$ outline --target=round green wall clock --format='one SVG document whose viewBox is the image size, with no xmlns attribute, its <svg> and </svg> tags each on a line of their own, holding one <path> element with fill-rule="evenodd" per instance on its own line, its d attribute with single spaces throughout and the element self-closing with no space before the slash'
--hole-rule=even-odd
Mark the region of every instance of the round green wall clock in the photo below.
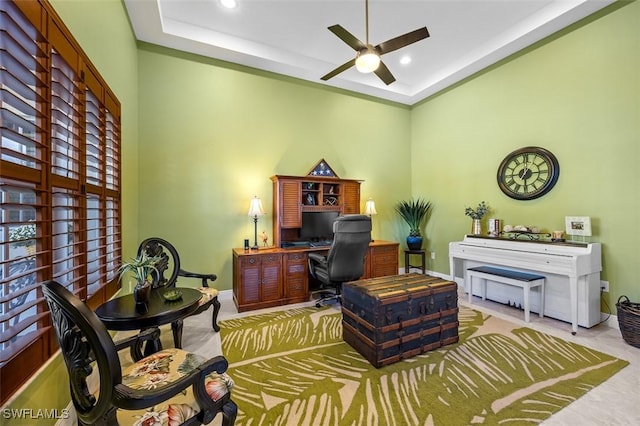
<svg viewBox="0 0 640 426">
<path fill-rule="evenodd" d="M 549 151 L 543 148 L 531 146 L 518 149 L 510 153 L 502 160 L 497 173 L 497 179 L 500 189 L 509 197 L 519 200 L 530 200 L 538 198 L 549 192 L 557 182 L 560 170 L 557 158 Z"/>
</svg>

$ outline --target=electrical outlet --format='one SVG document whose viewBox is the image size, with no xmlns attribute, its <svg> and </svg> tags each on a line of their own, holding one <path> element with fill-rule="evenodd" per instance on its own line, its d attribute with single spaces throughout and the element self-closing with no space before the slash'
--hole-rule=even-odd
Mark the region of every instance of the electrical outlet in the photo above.
<svg viewBox="0 0 640 426">
<path fill-rule="evenodd" d="M 430 255 L 431 259 L 434 260 L 436 259 L 436 253 L 432 251 Z"/>
<path fill-rule="evenodd" d="M 604 292 L 609 292 L 609 282 L 607 281 L 601 281 L 601 290 Z"/>
</svg>

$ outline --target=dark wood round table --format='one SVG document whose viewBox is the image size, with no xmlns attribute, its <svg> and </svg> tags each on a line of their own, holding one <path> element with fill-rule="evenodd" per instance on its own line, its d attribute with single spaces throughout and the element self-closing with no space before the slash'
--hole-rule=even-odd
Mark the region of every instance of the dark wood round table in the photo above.
<svg viewBox="0 0 640 426">
<path fill-rule="evenodd" d="M 107 329 L 116 331 L 133 330 L 142 330 L 174 322 L 183 319 L 198 310 L 198 303 L 202 296 L 201 292 L 196 289 L 179 287 L 181 288 L 174 288 L 182 293 L 182 297 L 175 301 L 167 301 L 162 295 L 167 291 L 175 290 L 171 288 L 159 288 L 151 291 L 145 312 L 141 312 L 137 307 L 132 294 L 128 294 L 108 301 L 96 308 L 95 313 L 105 325 Z M 163 348 L 159 341 L 147 342 L 144 352 L 146 356 Z"/>
</svg>

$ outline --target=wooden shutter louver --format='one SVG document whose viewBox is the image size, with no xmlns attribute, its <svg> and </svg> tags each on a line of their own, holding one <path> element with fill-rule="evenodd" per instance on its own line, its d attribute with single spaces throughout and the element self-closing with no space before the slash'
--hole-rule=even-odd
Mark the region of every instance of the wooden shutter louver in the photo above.
<svg viewBox="0 0 640 426">
<path fill-rule="evenodd" d="M 120 104 L 50 5 L 44 0 L 20 1 L 2 0 L 0 6 L 0 331 L 0 405 L 56 351 L 49 315 L 39 286 L 44 280 L 55 279 L 93 307 L 108 299 L 116 289 L 118 268 L 121 262 L 120 149 Z"/>
</svg>

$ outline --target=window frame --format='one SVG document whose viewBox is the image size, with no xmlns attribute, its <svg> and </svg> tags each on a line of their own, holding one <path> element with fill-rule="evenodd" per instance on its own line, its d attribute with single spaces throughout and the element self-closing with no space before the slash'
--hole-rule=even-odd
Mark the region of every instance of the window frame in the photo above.
<svg viewBox="0 0 640 426">
<path fill-rule="evenodd" d="M 0 217 L 0 343 L 3 352 L 0 361 L 0 404 L 6 402 L 57 350 L 58 346 L 39 284 L 50 279 L 58 280 L 93 309 L 108 300 L 119 288 L 117 269 L 122 258 L 121 221 L 121 142 L 120 103 L 47 0 L 27 1 L 2 1 L 1 10 L 3 22 L 0 26 L 0 55 L 8 64 L 0 73 Z M 11 249 L 21 244 L 34 249 L 25 254 Z M 19 56 L 28 66 L 23 69 L 15 58 Z"/>
</svg>

